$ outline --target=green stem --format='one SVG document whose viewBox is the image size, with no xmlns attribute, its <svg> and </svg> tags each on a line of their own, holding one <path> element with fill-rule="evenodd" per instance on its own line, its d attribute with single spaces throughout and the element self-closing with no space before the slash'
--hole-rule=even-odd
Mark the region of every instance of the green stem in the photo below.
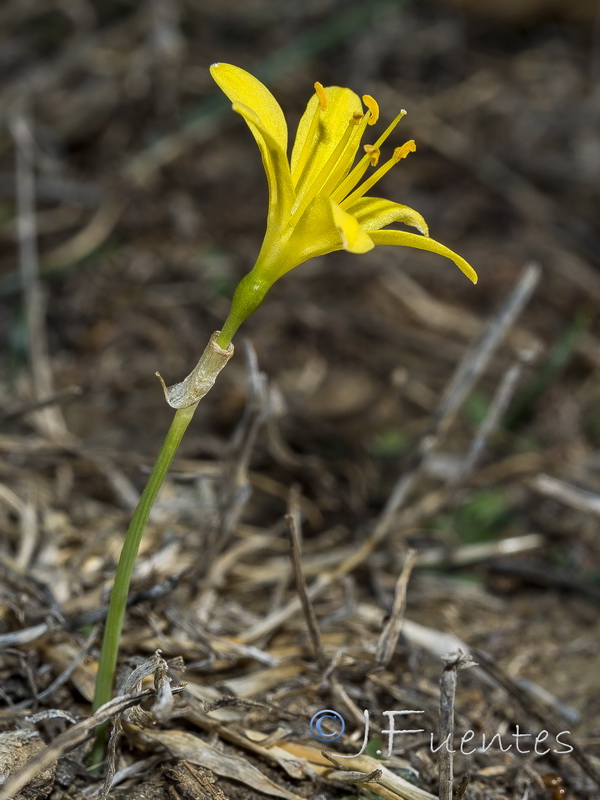
<svg viewBox="0 0 600 800">
<path fill-rule="evenodd" d="M 216 339 L 216 344 L 224 350 L 228 348 L 237 330 L 243 321 L 261 305 L 273 284 L 273 280 L 266 280 L 260 275 L 263 264 L 260 255 L 253 269 L 242 278 L 235 290 L 228 316 Z"/>
<path fill-rule="evenodd" d="M 126 535 L 116 572 L 108 610 L 99 662 L 93 707 L 94 711 L 111 699 L 119 646 L 131 579 L 139 547 L 151 510 L 183 436 L 197 407 L 197 403 L 193 406 L 177 410 L 135 511 Z M 96 766 L 103 760 L 106 725 L 99 726 L 91 758 L 92 766 Z"/>
</svg>

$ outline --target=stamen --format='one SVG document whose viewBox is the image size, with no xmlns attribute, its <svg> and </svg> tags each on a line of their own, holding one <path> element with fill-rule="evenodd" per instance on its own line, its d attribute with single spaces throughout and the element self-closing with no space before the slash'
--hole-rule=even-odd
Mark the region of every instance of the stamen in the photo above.
<svg viewBox="0 0 600 800">
<path fill-rule="evenodd" d="M 369 157 L 370 165 L 374 167 L 377 166 L 380 156 L 380 149 L 375 147 L 371 145 L 365 144 L 363 148 L 365 152 Z"/>
<path fill-rule="evenodd" d="M 405 158 L 408 154 L 412 152 L 416 152 L 416 144 L 414 140 L 409 140 L 403 145 L 395 149 L 392 157 L 395 163 L 396 163 Z"/>
<path fill-rule="evenodd" d="M 354 159 L 354 155 L 368 123 L 368 114 L 364 115 L 357 113 L 352 115 L 358 124 L 347 143 L 346 147 L 340 156 L 336 164 L 333 165 L 329 176 L 319 191 L 320 194 L 326 195 L 330 195 L 351 166 Z M 355 147 L 353 141 L 358 140 Z"/>
<path fill-rule="evenodd" d="M 370 156 L 367 154 L 360 159 L 360 160 L 332 194 L 332 199 L 339 204 L 348 193 L 361 179 L 367 170 L 371 162 Z"/>
<path fill-rule="evenodd" d="M 326 92 L 321 83 L 317 82 L 314 85 L 316 96 L 318 101 L 304 143 L 300 156 L 294 168 L 292 176 L 292 181 L 295 188 L 299 186 L 313 148 L 313 143 L 320 120 L 320 113 L 325 112 L 328 105 L 328 100 Z"/>
<path fill-rule="evenodd" d="M 347 210 L 351 205 L 363 196 L 370 189 L 397 163 L 411 152 L 416 151 L 416 146 L 414 140 L 410 140 L 402 146 L 395 149 L 392 157 L 370 177 L 359 186 L 354 192 L 344 199 L 342 203 L 340 204 L 343 210 Z"/>
<path fill-rule="evenodd" d="M 336 202 L 340 203 L 343 199 L 358 183 L 368 168 L 370 161 L 368 152 L 357 164 L 332 195 L 332 199 Z M 401 110 L 394 120 L 389 125 L 373 146 L 375 149 L 379 149 L 401 120 L 406 114 L 406 110 Z"/>
<path fill-rule="evenodd" d="M 306 209 L 311 200 L 319 194 L 323 189 L 325 185 L 329 185 L 333 170 L 346 148 L 353 134 L 361 124 L 364 118 L 362 114 L 354 113 L 349 121 L 345 132 L 342 137 L 308 189 L 304 192 L 299 192 L 296 201 L 296 205 L 292 209 L 290 223 L 299 217 Z"/>
<path fill-rule="evenodd" d="M 397 125 L 407 113 L 403 108 L 390 124 L 376 142 L 374 146 L 378 148 L 382 145 L 384 141 L 388 138 Z"/>
<path fill-rule="evenodd" d="M 320 82 L 315 82 L 314 87 L 319 103 L 321 111 L 325 111 L 328 106 L 328 100 L 327 95 L 323 86 Z"/>
<path fill-rule="evenodd" d="M 377 102 L 372 96 L 368 95 L 364 95 L 362 98 L 363 102 L 371 113 L 368 123 L 371 126 L 377 122 L 379 118 L 379 107 Z"/>
</svg>

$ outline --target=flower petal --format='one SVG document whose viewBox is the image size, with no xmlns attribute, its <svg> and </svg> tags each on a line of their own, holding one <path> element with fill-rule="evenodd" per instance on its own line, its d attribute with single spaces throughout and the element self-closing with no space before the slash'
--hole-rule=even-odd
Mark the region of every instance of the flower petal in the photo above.
<svg viewBox="0 0 600 800">
<path fill-rule="evenodd" d="M 248 72 L 232 65 L 219 63 L 211 65 L 211 73 L 214 79 L 227 96 L 232 100 L 232 108 L 244 118 L 260 149 L 269 187 L 269 206 L 267 224 L 268 229 L 280 229 L 294 202 L 294 196 L 287 157 L 287 127 L 283 113 L 278 103 L 268 89 Z"/>
<path fill-rule="evenodd" d="M 330 199 L 326 197 L 316 197 L 310 204 L 294 228 L 292 235 L 285 250 L 293 254 L 294 263 L 286 265 L 285 272 L 311 258 L 342 249 L 342 241 L 340 233 L 333 221 Z"/>
<path fill-rule="evenodd" d="M 320 98 L 315 93 L 311 98 L 303 115 L 300 120 L 291 156 L 291 169 L 296 181 L 296 188 L 298 192 L 304 187 L 310 186 L 319 174 L 345 133 L 354 115 L 365 113 L 359 96 L 349 89 L 341 87 L 327 87 L 323 90 L 327 99 L 327 109 L 320 111 Z M 356 135 L 344 154 L 347 164 L 341 177 L 347 173 L 352 165 L 360 140 L 359 127 L 356 125 Z M 318 127 L 311 124 L 316 113 L 320 115 Z M 312 141 L 307 140 L 310 134 Z"/>
<path fill-rule="evenodd" d="M 277 241 L 272 241 L 267 235 L 258 259 L 261 274 L 268 275 L 268 280 L 273 282 L 291 269 L 312 258 L 343 249 L 355 253 L 363 253 L 374 248 L 373 241 L 361 228 L 358 222 L 329 198 L 321 196 L 312 201 L 294 228 L 289 240 L 282 244 Z"/>
<path fill-rule="evenodd" d="M 281 228 L 290 211 L 294 197 L 286 154 L 272 137 L 267 129 L 263 127 L 261 119 L 255 114 L 253 110 L 240 103 L 233 103 L 232 108 L 243 117 L 254 135 L 260 149 L 269 188 L 269 203 L 267 229 L 277 229 Z"/>
<path fill-rule="evenodd" d="M 465 260 L 448 248 L 436 241 L 428 237 L 402 231 L 392 230 L 379 230 L 371 233 L 370 236 L 373 242 L 377 245 L 392 245 L 407 246 L 432 252 L 446 257 L 453 261 L 458 268 L 474 283 L 477 283 L 478 278 L 477 274 Z"/>
<path fill-rule="evenodd" d="M 337 203 L 329 199 L 330 206 L 334 224 L 341 235 L 342 247 L 349 252 L 356 253 L 365 253 L 374 248 L 373 241 L 360 225 L 356 218 L 342 209 Z"/>
<path fill-rule="evenodd" d="M 380 198 L 362 197 L 347 209 L 348 213 L 354 216 L 365 231 L 376 231 L 394 222 L 400 222 L 415 228 L 424 236 L 428 236 L 428 227 L 426 222 L 420 214 L 407 206 Z"/>
<path fill-rule="evenodd" d="M 288 138 L 286 121 L 282 109 L 273 95 L 257 78 L 241 68 L 225 63 L 216 63 L 209 68 L 213 78 L 232 103 L 240 103 L 252 110 L 260 120 L 263 130 L 267 130 L 270 136 L 278 145 L 283 152 L 287 153 L 287 142 Z M 256 139 L 256 130 L 251 129 L 253 133 Z"/>
</svg>

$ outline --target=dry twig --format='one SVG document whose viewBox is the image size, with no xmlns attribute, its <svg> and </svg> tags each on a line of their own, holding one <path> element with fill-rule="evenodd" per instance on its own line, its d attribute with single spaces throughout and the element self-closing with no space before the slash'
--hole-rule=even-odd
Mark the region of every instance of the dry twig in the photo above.
<svg viewBox="0 0 600 800">
<path fill-rule="evenodd" d="M 376 653 L 376 661 L 379 666 L 385 667 L 389 665 L 392 659 L 401 633 L 406 605 L 406 598 L 408 583 L 417 559 L 417 554 L 415 550 L 409 549 L 406 554 L 405 562 L 396 583 L 394 601 L 390 617 L 379 638 Z"/>
<path fill-rule="evenodd" d="M 42 401 L 55 395 L 45 327 L 45 308 L 39 276 L 39 267 L 37 245 L 35 197 L 34 150 L 31 124 L 21 112 L 12 119 L 12 129 L 17 155 L 17 194 L 18 216 L 19 260 L 26 311 L 29 356 L 35 401 Z M 36 414 L 36 418 L 43 432 L 52 439 L 64 441 L 69 439 L 65 421 L 59 407 L 54 405 L 44 406 Z"/>
<path fill-rule="evenodd" d="M 306 579 L 303 571 L 301 558 L 300 513 L 296 492 L 292 490 L 290 494 L 289 511 L 285 518 L 290 538 L 290 553 L 296 580 L 296 586 L 304 614 L 313 651 L 320 668 L 324 669 L 327 663 L 327 658 L 324 651 L 317 618 L 308 594 Z"/>
<path fill-rule="evenodd" d="M 466 655 L 459 649 L 458 651 L 444 656 L 445 665 L 440 681 L 440 714 L 439 741 L 441 748 L 439 752 L 439 779 L 440 783 L 439 794 L 440 800 L 452 800 L 453 794 L 453 743 L 455 712 L 455 701 L 458 670 L 475 666 L 472 656 Z"/>
</svg>

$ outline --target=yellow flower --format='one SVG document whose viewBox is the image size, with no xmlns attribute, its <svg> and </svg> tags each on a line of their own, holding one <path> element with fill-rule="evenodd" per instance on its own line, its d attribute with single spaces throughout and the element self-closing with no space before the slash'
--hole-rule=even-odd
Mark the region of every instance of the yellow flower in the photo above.
<svg viewBox="0 0 600 800">
<path fill-rule="evenodd" d="M 427 224 L 420 214 L 409 207 L 383 199 L 366 195 L 385 173 L 417 147 L 412 139 L 394 150 L 392 156 L 366 179 L 362 180 L 369 167 L 377 167 L 381 147 L 406 112 L 402 110 L 373 145 L 363 145 L 364 154 L 355 162 L 360 143 L 367 127 L 377 122 L 380 111 L 375 100 L 366 94 L 361 100 L 351 89 L 314 84 L 315 90 L 300 121 L 290 160 L 287 156 L 287 125 L 281 108 L 269 90 L 247 71 L 228 64 L 218 63 L 211 66 L 211 75 L 232 102 L 232 108 L 244 118 L 260 149 L 269 187 L 269 205 L 266 234 L 255 267 L 241 281 L 235 292 L 230 313 L 219 341 L 222 347 L 228 344 L 241 322 L 258 307 L 275 281 L 288 271 L 311 258 L 342 249 L 355 253 L 365 253 L 378 244 L 400 245 L 431 251 L 451 259 L 474 284 L 477 280 L 477 274 L 464 259 L 428 236 Z M 384 228 L 396 221 L 418 229 L 419 234 Z"/>
</svg>

